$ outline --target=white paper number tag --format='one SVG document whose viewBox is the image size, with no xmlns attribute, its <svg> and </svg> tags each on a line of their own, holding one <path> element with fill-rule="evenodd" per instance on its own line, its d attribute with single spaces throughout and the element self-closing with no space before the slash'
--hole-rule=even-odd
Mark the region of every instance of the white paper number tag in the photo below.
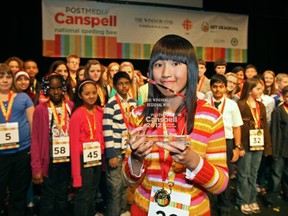
<svg viewBox="0 0 288 216">
<path fill-rule="evenodd" d="M 19 133 L 18 122 L 14 122 L 12 123 L 4 123 L 0 124 L 0 150 L 4 150 L 8 149 L 19 148 Z"/>
<path fill-rule="evenodd" d="M 91 142 L 83 143 L 83 155 L 84 167 L 89 167 L 101 165 L 101 148 L 100 143 L 95 141 L 96 142 Z"/>
<path fill-rule="evenodd" d="M 53 137 L 52 150 L 53 163 L 57 163 L 66 162 L 70 161 L 70 150 L 69 139 L 68 135 L 67 137 L 60 136 L 62 137 Z"/>
<path fill-rule="evenodd" d="M 249 130 L 249 142 L 250 140 L 249 145 L 251 146 L 249 146 L 251 151 L 262 150 L 264 150 L 264 130 L 262 129 L 253 129 Z"/>
<path fill-rule="evenodd" d="M 151 192 L 149 209 L 148 216 L 162 215 L 171 216 L 169 215 L 189 216 L 189 210 L 191 198 L 191 195 L 183 193 L 173 191 L 173 189 L 170 195 L 171 196 L 171 200 L 169 205 L 164 207 L 159 206 L 157 202 L 155 202 L 155 192 L 161 190 L 161 188 L 153 186 Z"/>
</svg>

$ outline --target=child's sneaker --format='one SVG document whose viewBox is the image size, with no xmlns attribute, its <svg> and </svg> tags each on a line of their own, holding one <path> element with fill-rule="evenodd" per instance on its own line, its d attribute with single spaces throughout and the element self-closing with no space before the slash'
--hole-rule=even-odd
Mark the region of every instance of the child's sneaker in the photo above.
<svg viewBox="0 0 288 216">
<path fill-rule="evenodd" d="M 252 208 L 251 210 L 250 205 L 246 204 L 242 204 L 240 207 L 241 212 L 244 214 L 251 214 L 252 212 Z"/>
<path fill-rule="evenodd" d="M 261 212 L 260 208 L 258 204 L 259 203 L 251 203 L 253 204 L 249 204 L 249 206 L 252 211 L 252 212 L 256 214 Z"/>
</svg>

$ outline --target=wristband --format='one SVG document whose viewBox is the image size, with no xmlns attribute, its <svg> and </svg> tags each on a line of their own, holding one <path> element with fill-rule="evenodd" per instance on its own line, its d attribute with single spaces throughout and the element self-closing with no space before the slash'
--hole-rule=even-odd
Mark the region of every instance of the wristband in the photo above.
<svg viewBox="0 0 288 216">
<path fill-rule="evenodd" d="M 234 146 L 240 150 L 243 150 L 244 148 L 239 144 L 240 145 L 236 145 Z"/>
</svg>

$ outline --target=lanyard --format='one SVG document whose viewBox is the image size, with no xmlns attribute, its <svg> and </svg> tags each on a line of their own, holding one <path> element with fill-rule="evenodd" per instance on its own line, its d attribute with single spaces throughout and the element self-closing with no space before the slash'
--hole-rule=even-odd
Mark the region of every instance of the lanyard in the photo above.
<svg viewBox="0 0 288 216">
<path fill-rule="evenodd" d="M 71 76 L 70 75 L 72 83 L 74 88 L 75 88 L 77 84 L 76 77 L 72 76 Z"/>
<path fill-rule="evenodd" d="M 253 109 L 251 105 L 248 100 L 246 102 L 250 109 L 255 123 L 255 128 L 257 128 L 255 129 L 260 128 L 260 109 L 259 105 L 257 101 L 255 101 L 256 105 L 256 109 Z"/>
<path fill-rule="evenodd" d="M 0 102 L 2 102 L 0 104 L 2 112 L 3 115 L 6 121 L 7 122 L 8 122 L 12 113 L 12 107 L 14 100 L 14 99 L 16 95 L 13 95 L 13 93 L 11 90 L 8 94 L 8 103 L 7 110 L 6 110 L 3 102 L 0 98 Z"/>
<path fill-rule="evenodd" d="M 105 97 L 101 88 L 100 85 L 96 84 L 98 96 L 99 96 L 101 104 L 101 106 L 102 108 L 105 104 Z"/>
<path fill-rule="evenodd" d="M 204 77 L 205 79 L 204 74 L 199 81 L 199 82 L 198 86 L 197 91 L 200 91 L 204 82 Z"/>
<path fill-rule="evenodd" d="M 30 91 L 34 94 L 36 94 L 36 91 L 37 79 L 35 78 L 31 86 L 30 87 Z"/>
<path fill-rule="evenodd" d="M 162 181 L 164 182 L 166 179 L 168 175 L 169 171 L 171 167 L 171 165 L 173 169 L 174 166 L 172 164 L 173 162 L 173 160 L 170 154 L 167 152 L 162 148 L 158 148 L 159 154 L 159 158 L 161 170 Z M 177 124 L 181 126 L 184 126 L 180 133 L 180 128 L 177 128 L 176 132 L 178 135 L 181 134 L 187 134 L 186 121 L 184 117 L 185 117 L 185 113 L 183 110 L 178 118 L 177 116 Z M 165 120 L 165 116 L 163 114 L 163 117 L 162 126 L 157 127 L 157 134 L 159 135 L 168 134 L 168 129 L 166 126 Z M 174 176 L 174 175 L 170 177 L 169 178 L 169 182 L 173 183 L 174 179 L 170 179 L 175 177 Z M 156 112 L 156 119 L 158 115 L 159 116 L 158 112 L 157 114 Z"/>
<path fill-rule="evenodd" d="M 283 107 L 286 112 L 287 114 L 288 112 L 288 104 L 287 106 L 284 102 L 283 104 Z"/>
<path fill-rule="evenodd" d="M 125 124 L 128 129 L 129 125 L 129 120 L 128 122 L 129 118 L 130 106 L 129 99 L 127 99 L 127 104 L 128 104 L 125 110 L 124 110 L 118 94 L 116 94 L 115 97 L 117 102 L 120 107 L 120 110 Z"/>
<path fill-rule="evenodd" d="M 226 98 L 224 98 L 223 104 L 221 108 L 220 112 L 222 115 L 225 107 L 226 102 Z M 212 96 L 211 98 L 211 105 L 214 106 L 215 106 L 214 103 L 213 99 L 212 101 Z"/>
<path fill-rule="evenodd" d="M 89 113 L 88 113 L 86 108 L 83 105 L 82 108 L 83 109 L 85 113 L 86 119 L 88 123 L 90 135 L 90 140 L 93 141 L 94 139 L 94 134 L 96 134 L 96 117 L 95 108 L 93 108 L 93 129 L 90 121 L 88 114 L 89 116 Z"/>
<path fill-rule="evenodd" d="M 61 113 L 61 119 L 60 116 L 56 111 L 56 109 L 53 103 L 49 99 L 49 104 L 52 110 L 52 113 L 55 120 L 55 123 L 59 130 L 61 130 L 62 129 L 65 134 L 67 129 L 66 123 L 67 121 L 67 112 L 65 104 L 66 103 L 62 101 L 61 106 L 62 106 Z"/>
</svg>

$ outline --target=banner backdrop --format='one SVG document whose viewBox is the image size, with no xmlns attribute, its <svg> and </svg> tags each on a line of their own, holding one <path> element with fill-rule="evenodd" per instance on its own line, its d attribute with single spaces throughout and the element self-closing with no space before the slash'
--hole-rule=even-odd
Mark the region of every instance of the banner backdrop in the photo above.
<svg viewBox="0 0 288 216">
<path fill-rule="evenodd" d="M 188 39 L 195 46 L 198 58 L 202 58 L 207 61 L 212 61 L 220 57 L 225 58 L 229 62 L 234 62 L 243 63 L 247 62 L 247 44 L 248 16 L 244 15 L 227 14 L 159 7 L 119 4 L 103 3 L 88 1 L 68 1 L 42 0 L 42 22 L 43 44 L 43 56 L 50 57 L 65 57 L 70 54 L 76 54 L 83 58 L 139 59 L 149 59 L 151 50 L 155 42 L 161 37 L 167 34 L 178 34 Z"/>
</svg>

